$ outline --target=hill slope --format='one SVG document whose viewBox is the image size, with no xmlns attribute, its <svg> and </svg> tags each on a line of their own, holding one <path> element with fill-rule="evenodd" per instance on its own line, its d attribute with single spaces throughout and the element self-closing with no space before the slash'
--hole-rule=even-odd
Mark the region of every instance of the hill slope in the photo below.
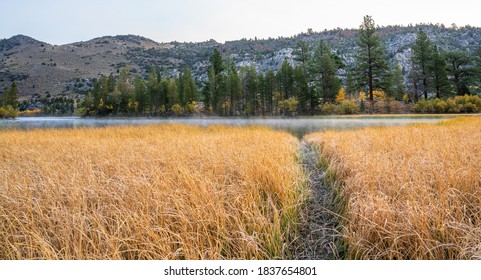
<svg viewBox="0 0 481 280">
<path fill-rule="evenodd" d="M 351 29 L 337 29 L 328 31 L 304 33 L 288 38 L 231 41 L 221 44 L 213 40 L 200 43 L 159 43 L 143 37 L 131 35 L 101 37 L 87 41 L 58 46 L 39 41 L 23 35 L 18 35 L 8 39 L 0 40 L 0 91 L 13 80 L 17 81 L 21 98 L 27 98 L 33 95 L 71 95 L 81 93 L 89 88 L 90 84 L 89 80 L 102 75 L 117 74 L 119 69 L 128 64 L 133 73 L 146 74 L 152 65 L 174 74 L 186 66 L 190 68 L 198 83 L 206 78 L 206 69 L 209 64 L 209 58 L 214 48 L 219 48 L 226 56 L 230 56 L 237 66 L 241 66 L 255 64 L 259 71 L 276 70 L 285 58 L 294 63 L 294 52 L 299 41 L 305 41 L 312 47 L 321 40 L 328 43 L 341 57 L 347 65 L 352 65 L 359 31 Z M 415 40 L 419 27 L 427 32 L 431 40 L 442 50 L 458 49 L 473 52 L 477 50 L 481 43 L 481 28 L 469 27 L 458 28 L 435 25 L 419 25 L 406 27 L 395 26 L 378 28 L 391 60 L 396 59 L 407 73 L 410 67 L 411 46 Z"/>
</svg>

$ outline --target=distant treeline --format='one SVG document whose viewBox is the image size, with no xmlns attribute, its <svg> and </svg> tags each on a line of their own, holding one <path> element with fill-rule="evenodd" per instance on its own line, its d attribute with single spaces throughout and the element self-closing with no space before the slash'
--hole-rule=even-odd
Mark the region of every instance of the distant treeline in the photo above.
<svg viewBox="0 0 481 280">
<path fill-rule="evenodd" d="M 118 78 L 111 75 L 109 77 L 103 76 L 99 79 L 94 81 L 94 86 L 93 90 L 87 93 L 80 110 L 80 114 L 101 116 L 110 115 L 126 115 L 155 116 L 164 115 L 172 113 L 178 115 L 195 112 L 196 102 L 199 99 L 197 86 L 188 68 L 187 68 L 177 77 L 164 77 L 153 65 L 148 79 L 143 79 L 138 75 L 133 78 L 127 65 L 120 72 Z"/>
</svg>

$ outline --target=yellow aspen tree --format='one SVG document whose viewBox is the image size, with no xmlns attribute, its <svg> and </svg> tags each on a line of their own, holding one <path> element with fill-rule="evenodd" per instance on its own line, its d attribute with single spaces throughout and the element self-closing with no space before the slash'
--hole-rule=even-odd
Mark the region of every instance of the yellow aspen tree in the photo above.
<svg viewBox="0 0 481 280">
<path fill-rule="evenodd" d="M 336 96 L 335 101 L 338 103 L 342 103 L 345 99 L 345 90 L 342 86 Z"/>
</svg>

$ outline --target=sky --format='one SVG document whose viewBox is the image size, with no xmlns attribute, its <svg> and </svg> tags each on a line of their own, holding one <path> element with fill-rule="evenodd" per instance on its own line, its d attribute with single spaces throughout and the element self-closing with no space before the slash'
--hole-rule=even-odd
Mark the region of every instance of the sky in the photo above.
<svg viewBox="0 0 481 280">
<path fill-rule="evenodd" d="M 417 0 L 390 1 L 370 0 L 359 1 L 351 0 L 232 0 L 228 1 L 214 0 L 197 1 L 193 0 L 0 0 L 0 39 L 20 34 L 26 35 L 47 43 L 58 45 L 89 40 L 100 36 L 133 34 L 143 36 L 158 42 L 200 42 L 212 39 L 222 42 L 247 38 L 276 38 L 280 36 L 288 37 L 305 31 L 309 28 L 318 31 L 340 28 L 358 28 L 364 15 L 371 15 L 378 26 L 395 25 L 404 25 L 420 23 L 442 23 L 449 27 L 453 23 L 459 26 L 469 25 L 481 27 L 481 18 L 476 0 L 458 0 L 454 1 L 432 0 L 425 1 Z"/>
</svg>

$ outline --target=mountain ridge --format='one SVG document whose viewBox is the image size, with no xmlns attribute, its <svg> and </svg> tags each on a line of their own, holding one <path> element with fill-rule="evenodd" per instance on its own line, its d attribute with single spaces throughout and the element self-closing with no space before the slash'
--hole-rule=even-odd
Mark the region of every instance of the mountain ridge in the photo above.
<svg viewBox="0 0 481 280">
<path fill-rule="evenodd" d="M 25 35 L 17 35 L 7 39 L 0 40 L 0 92 L 14 80 L 17 81 L 21 98 L 27 98 L 33 95 L 43 96 L 48 95 L 78 95 L 88 90 L 90 80 L 101 75 L 116 75 L 123 66 L 130 65 L 132 73 L 146 75 L 152 65 L 174 76 L 186 66 L 190 68 L 199 85 L 206 79 L 209 57 L 216 47 L 239 67 L 253 65 L 260 71 L 277 70 L 285 58 L 295 65 L 295 49 L 298 42 L 303 41 L 312 47 L 320 41 L 326 42 L 338 53 L 345 64 L 349 66 L 353 63 L 358 31 L 357 29 L 339 29 L 302 33 L 293 36 L 263 39 L 244 39 L 220 43 L 213 40 L 195 43 L 177 42 L 160 43 L 148 38 L 137 35 L 122 35 L 97 37 L 90 40 L 60 45 L 54 45 L 40 41 Z M 390 60 L 397 60 L 406 72 L 410 69 L 410 47 L 415 40 L 417 32 L 421 27 L 441 50 L 461 49 L 471 53 L 475 52 L 481 44 L 481 28 L 468 26 L 459 28 L 430 25 L 397 26 L 379 27 L 378 31 L 385 46 Z"/>
</svg>

